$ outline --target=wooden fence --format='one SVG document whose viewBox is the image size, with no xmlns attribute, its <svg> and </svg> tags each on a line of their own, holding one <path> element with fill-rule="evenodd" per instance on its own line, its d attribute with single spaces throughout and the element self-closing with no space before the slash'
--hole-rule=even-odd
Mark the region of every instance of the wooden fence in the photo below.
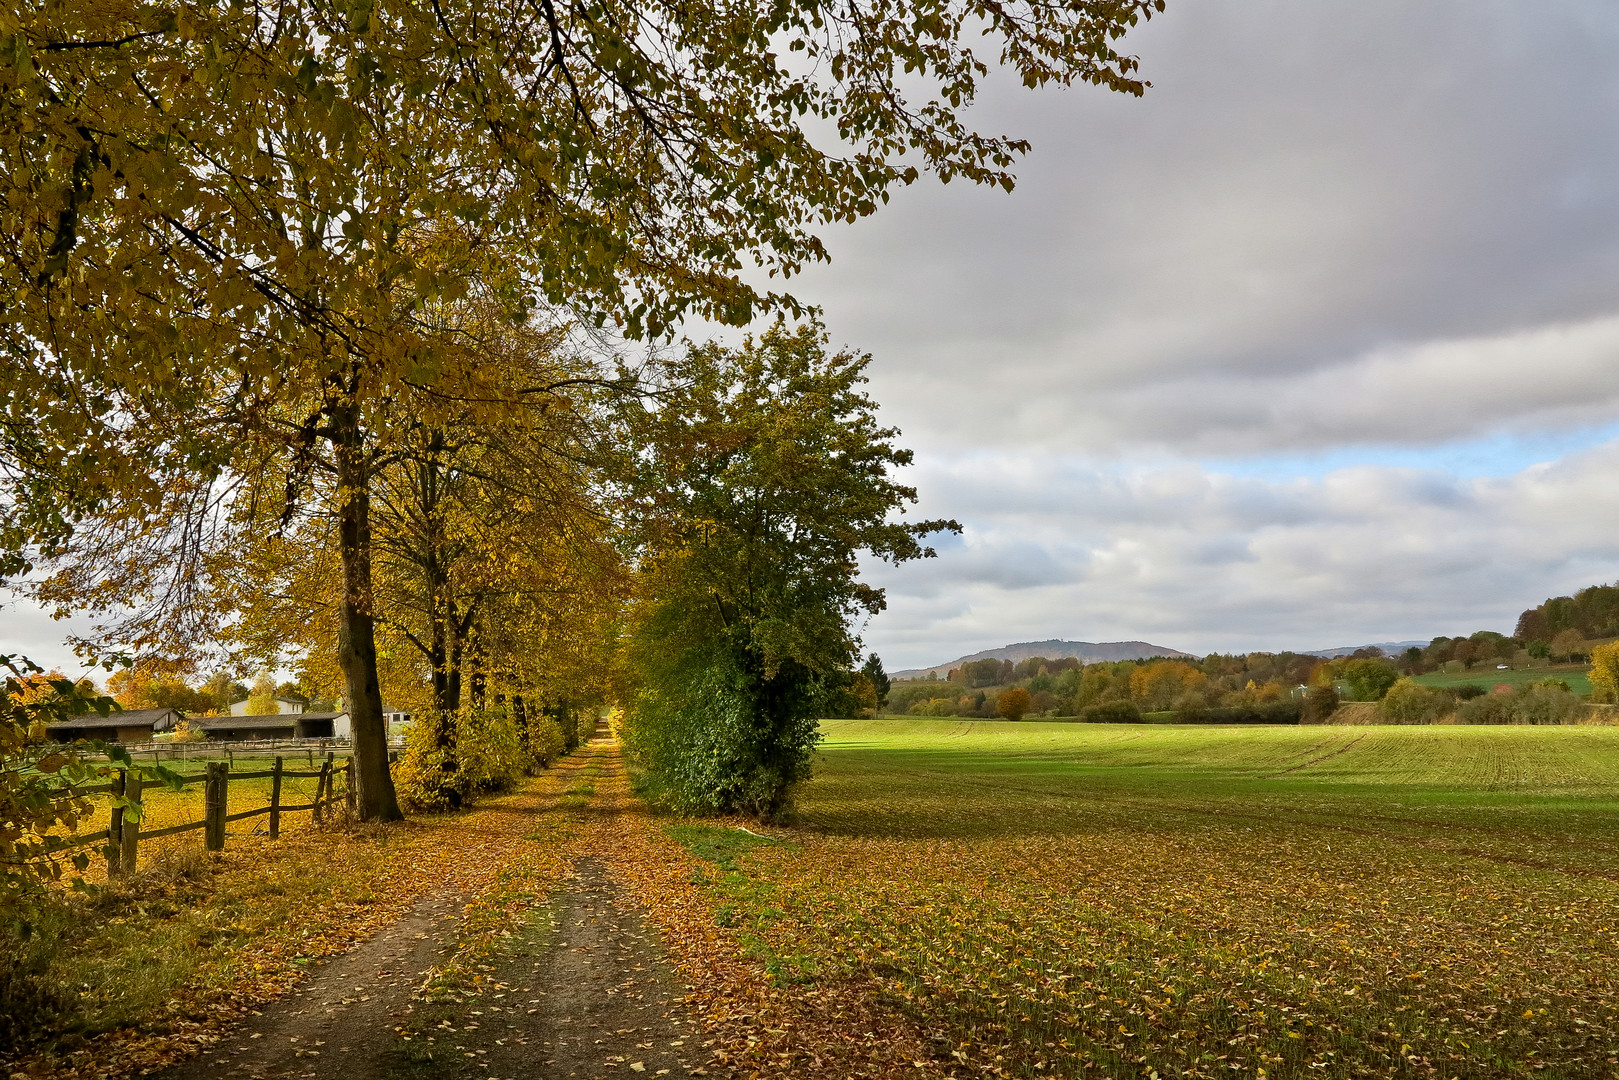
<svg viewBox="0 0 1619 1080">
<path fill-rule="evenodd" d="M 229 761 L 234 768 L 234 756 L 268 757 L 278 753 L 291 759 L 304 758 L 311 769 L 321 754 L 335 753 L 340 756 L 353 753 L 350 739 L 326 739 L 236 740 L 203 740 L 187 742 L 153 742 L 141 744 L 123 744 L 121 748 L 138 761 L 145 760 L 153 763 L 218 760 Z M 405 743 L 402 738 L 390 738 L 387 744 L 391 753 L 403 750 Z"/>
<path fill-rule="evenodd" d="M 142 832 L 139 821 L 125 814 L 122 806 L 112 808 L 108 828 L 94 833 L 73 836 L 52 851 L 64 851 L 103 841 L 109 879 L 129 875 L 136 871 L 139 841 L 202 829 L 206 851 L 216 851 L 225 848 L 227 823 L 268 815 L 268 834 L 272 838 L 279 836 L 282 814 L 310 811 L 316 824 L 332 811 L 341 796 L 350 813 L 354 811 L 353 760 L 337 765 L 334 754 L 329 751 L 317 771 L 296 771 L 285 768 L 283 757 L 277 756 L 270 770 L 234 774 L 234 780 L 271 779 L 271 793 L 269 805 L 232 813 L 228 810 L 228 788 L 233 775 L 228 761 L 209 761 L 203 774 L 183 778 L 182 785 L 204 783 L 204 815 L 202 820 Z M 74 790 L 81 795 L 110 794 L 144 805 L 143 783 L 139 775 L 120 769 L 110 784 Z M 281 796 L 283 779 L 318 779 L 313 802 L 283 806 Z M 344 776 L 344 789 L 339 793 L 334 785 L 339 772 Z"/>
</svg>

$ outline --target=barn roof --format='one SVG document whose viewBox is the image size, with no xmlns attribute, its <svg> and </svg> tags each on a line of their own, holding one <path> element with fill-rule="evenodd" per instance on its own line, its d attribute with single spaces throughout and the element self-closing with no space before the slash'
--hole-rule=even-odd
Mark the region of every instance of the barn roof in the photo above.
<svg viewBox="0 0 1619 1080">
<path fill-rule="evenodd" d="M 213 730 L 294 728 L 302 720 L 308 718 L 308 714 L 266 714 L 265 715 L 219 716 L 190 718 L 188 722 L 191 728 L 206 731 Z"/>
<path fill-rule="evenodd" d="M 97 714 L 87 714 L 47 725 L 48 730 L 63 729 L 114 729 L 124 727 L 150 725 L 160 731 L 172 727 L 178 715 L 173 708 L 159 709 L 128 710 L 101 716 Z"/>
</svg>

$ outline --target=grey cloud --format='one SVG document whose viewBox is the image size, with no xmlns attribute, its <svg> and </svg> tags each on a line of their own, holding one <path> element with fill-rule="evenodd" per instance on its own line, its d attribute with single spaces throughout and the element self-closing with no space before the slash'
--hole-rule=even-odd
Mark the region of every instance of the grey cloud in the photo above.
<svg viewBox="0 0 1619 1080">
<path fill-rule="evenodd" d="M 833 264 L 801 278 L 799 292 L 825 305 L 833 337 L 875 352 L 877 392 L 921 449 L 1041 445 L 1108 454 L 1148 444 L 1186 453 L 1247 453 L 1371 442 L 1429 441 L 1619 418 L 1612 368 L 1619 284 L 1619 66 L 1619 23 L 1604 0 L 1397 3 L 1393 0 L 1232 0 L 1221 4 L 1184 0 L 1127 40 L 1156 84 L 1143 101 L 1086 90 L 1034 94 L 998 87 L 978 106 L 983 127 L 1029 135 L 1035 144 L 1014 194 L 922 183 L 877 217 L 832 235 Z"/>
</svg>

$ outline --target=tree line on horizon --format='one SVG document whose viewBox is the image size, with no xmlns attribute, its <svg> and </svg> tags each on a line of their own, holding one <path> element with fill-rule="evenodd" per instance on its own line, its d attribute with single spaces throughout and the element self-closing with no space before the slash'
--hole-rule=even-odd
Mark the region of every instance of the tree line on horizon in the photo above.
<svg viewBox="0 0 1619 1080">
<path fill-rule="evenodd" d="M 887 709 L 900 714 L 1018 719 L 1026 715 L 1126 719 L 1150 712 L 1176 711 L 1190 717 L 1224 710 L 1231 716 L 1327 715 L 1340 699 L 1380 702 L 1400 683 L 1393 715 L 1437 715 L 1487 691 L 1481 685 L 1427 690 L 1409 682 L 1410 677 L 1443 670 L 1465 673 L 1499 664 L 1596 662 L 1593 677 L 1599 701 L 1611 695 L 1605 683 L 1608 646 L 1591 640 L 1592 632 L 1606 630 L 1619 607 L 1619 586 L 1592 586 L 1569 598 L 1554 598 L 1520 617 L 1518 629 L 1552 634 L 1550 638 L 1511 636 L 1483 629 L 1467 636 L 1437 636 L 1425 647 L 1411 647 L 1392 657 L 1373 645 L 1334 659 L 1299 653 L 1214 654 L 1192 659 L 1159 658 L 1086 664 L 1075 658 L 1031 658 L 1018 662 L 989 658 L 961 664 L 938 677 L 896 680 L 887 696 Z M 1536 699 L 1535 709 L 1568 712 L 1565 702 Z M 1548 695 L 1568 687 L 1552 676 L 1538 689 Z"/>
</svg>

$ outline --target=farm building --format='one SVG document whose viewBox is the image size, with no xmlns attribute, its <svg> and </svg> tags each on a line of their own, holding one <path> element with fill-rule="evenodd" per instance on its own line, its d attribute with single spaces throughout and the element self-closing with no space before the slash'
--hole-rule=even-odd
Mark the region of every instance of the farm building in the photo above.
<svg viewBox="0 0 1619 1080">
<path fill-rule="evenodd" d="M 47 725 L 48 737 L 54 741 L 65 743 L 85 739 L 122 743 L 142 743 L 151 741 L 153 734 L 171 730 L 181 716 L 176 710 L 171 708 L 122 711 L 103 716 L 87 714 L 63 723 Z"/>
<path fill-rule="evenodd" d="M 292 696 L 277 696 L 273 699 L 276 709 L 276 713 L 271 715 L 294 715 L 304 713 L 308 707 L 308 701 L 302 697 Z M 246 710 L 249 702 L 245 700 L 231 705 L 231 716 L 239 718 L 246 718 Z"/>
<path fill-rule="evenodd" d="M 224 716 L 193 718 L 188 721 L 191 727 L 204 733 L 207 738 L 220 741 L 275 740 L 302 738 L 333 738 L 346 739 L 350 737 L 349 713 L 345 712 L 301 712 L 250 716 Z"/>
</svg>

